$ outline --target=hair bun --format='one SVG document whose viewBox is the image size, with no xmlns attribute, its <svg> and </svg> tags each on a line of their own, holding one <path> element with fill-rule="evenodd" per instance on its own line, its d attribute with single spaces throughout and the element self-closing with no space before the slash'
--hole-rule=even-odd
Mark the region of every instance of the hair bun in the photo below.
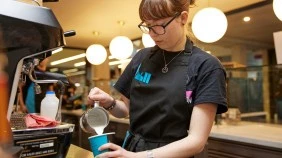
<svg viewBox="0 0 282 158">
<path fill-rule="evenodd" d="M 196 0 L 190 0 L 190 5 L 194 5 Z"/>
</svg>

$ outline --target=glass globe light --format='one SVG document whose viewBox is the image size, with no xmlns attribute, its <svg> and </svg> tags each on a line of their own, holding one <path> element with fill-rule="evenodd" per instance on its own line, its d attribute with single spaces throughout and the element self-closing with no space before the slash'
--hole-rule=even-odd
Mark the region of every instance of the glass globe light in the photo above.
<svg viewBox="0 0 282 158">
<path fill-rule="evenodd" d="M 148 47 L 152 47 L 156 45 L 154 41 L 150 36 L 151 35 L 147 34 L 143 33 L 142 36 L 142 42 L 145 48 L 146 47 L 147 48 Z"/>
<path fill-rule="evenodd" d="M 103 63 L 106 60 L 107 56 L 107 52 L 103 45 L 98 44 L 94 44 L 92 45 L 91 45 L 87 48 L 86 53 L 86 58 L 91 64 L 95 65 L 99 65 Z"/>
<path fill-rule="evenodd" d="M 273 0 L 273 9 L 275 14 L 281 22 L 282 20 L 282 0 Z"/>
<path fill-rule="evenodd" d="M 114 38 L 113 38 L 110 43 L 109 48 L 111 55 L 115 58 L 121 60 L 126 59 L 132 55 L 133 49 L 133 44 L 131 40 L 128 37 L 124 36 L 118 36 Z"/>
<path fill-rule="evenodd" d="M 227 19 L 224 13 L 220 10 L 216 8 L 210 7 L 209 8 L 205 8 L 196 13 L 192 21 L 192 30 L 197 39 L 198 39 L 203 42 L 207 43 L 211 43 L 217 41 L 221 38 L 222 38 L 225 33 L 227 29 Z"/>
</svg>

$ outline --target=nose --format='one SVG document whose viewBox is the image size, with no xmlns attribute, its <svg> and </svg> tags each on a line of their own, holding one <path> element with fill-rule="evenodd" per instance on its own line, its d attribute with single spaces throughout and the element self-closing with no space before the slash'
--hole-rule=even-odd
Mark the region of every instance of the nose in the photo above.
<svg viewBox="0 0 282 158">
<path fill-rule="evenodd" d="M 159 34 L 156 34 L 151 28 L 149 31 L 149 35 L 152 37 L 150 38 L 155 37 Z"/>
<path fill-rule="evenodd" d="M 152 31 L 151 32 L 150 30 L 149 35 L 154 42 L 155 44 L 155 39 L 157 38 L 158 34 L 157 34 Z"/>
</svg>

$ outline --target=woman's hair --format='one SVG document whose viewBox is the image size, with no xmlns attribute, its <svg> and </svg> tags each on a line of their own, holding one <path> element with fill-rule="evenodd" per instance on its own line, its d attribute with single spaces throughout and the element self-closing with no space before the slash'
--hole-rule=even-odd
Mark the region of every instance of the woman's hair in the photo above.
<svg viewBox="0 0 282 158">
<path fill-rule="evenodd" d="M 139 14 L 140 18 L 142 21 L 151 20 L 156 20 L 169 17 L 174 16 L 177 12 L 180 13 L 183 11 L 189 11 L 189 7 L 195 4 L 195 0 L 142 0 L 139 7 Z"/>
</svg>

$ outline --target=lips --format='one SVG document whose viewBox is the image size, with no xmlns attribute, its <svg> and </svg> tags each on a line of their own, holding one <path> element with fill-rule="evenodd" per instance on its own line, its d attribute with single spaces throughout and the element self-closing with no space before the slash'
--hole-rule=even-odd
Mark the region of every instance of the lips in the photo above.
<svg viewBox="0 0 282 158">
<path fill-rule="evenodd" d="M 155 41 L 156 44 L 158 44 L 162 42 L 163 41 Z"/>
</svg>

